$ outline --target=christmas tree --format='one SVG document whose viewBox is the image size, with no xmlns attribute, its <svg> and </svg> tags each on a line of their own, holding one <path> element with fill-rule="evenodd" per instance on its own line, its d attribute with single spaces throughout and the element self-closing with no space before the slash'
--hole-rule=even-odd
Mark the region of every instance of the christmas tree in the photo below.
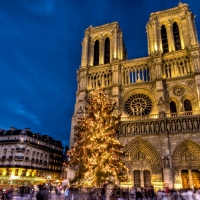
<svg viewBox="0 0 200 200">
<path fill-rule="evenodd" d="M 86 100 L 87 104 L 86 109 L 86 116 L 78 120 L 75 129 L 74 140 L 75 144 L 74 145 L 69 152 L 70 158 L 71 159 L 69 165 L 74 171 L 74 177 L 71 183 L 77 183 L 80 185 L 95 186 L 99 186 L 102 182 L 106 180 L 111 179 L 119 180 L 119 177 L 123 177 L 124 171 L 126 174 L 127 169 L 122 160 L 123 153 L 122 148 L 124 147 L 120 143 L 116 138 L 119 128 L 120 116 L 113 115 L 113 111 L 116 105 L 116 102 L 106 97 L 106 96 L 102 89 L 98 88 L 91 92 Z"/>
</svg>

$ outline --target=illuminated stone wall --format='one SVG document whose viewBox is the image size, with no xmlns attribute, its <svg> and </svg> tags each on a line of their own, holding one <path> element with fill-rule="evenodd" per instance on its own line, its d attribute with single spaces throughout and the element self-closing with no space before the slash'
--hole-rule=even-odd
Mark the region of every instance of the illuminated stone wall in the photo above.
<svg viewBox="0 0 200 200">
<path fill-rule="evenodd" d="M 100 84 L 108 96 L 117 102 L 116 114 L 121 114 L 121 130 L 118 136 L 121 143 L 125 144 L 125 150 L 129 156 L 126 165 L 130 168 L 129 181 L 137 186 L 154 185 L 157 189 L 166 186 L 178 188 L 185 187 L 200 187 L 200 176 L 198 175 L 200 168 L 199 158 L 200 138 L 200 114 L 199 99 L 200 77 L 199 47 L 194 18 L 194 17 L 187 4 L 179 3 L 178 7 L 152 13 L 146 26 L 148 39 L 148 57 L 127 60 L 122 32 L 117 22 L 95 27 L 90 26 L 85 32 L 85 36 L 82 43 L 82 56 L 81 65 L 77 73 L 77 79 L 78 87 L 74 114 L 72 118 L 72 127 L 71 132 L 70 145 L 73 146 L 73 127 L 77 118 L 84 115 L 86 102 L 85 98 L 89 92 Z M 105 47 L 105 38 L 109 38 L 110 44 L 110 63 L 104 63 Z M 97 39 L 99 42 L 99 64 L 94 66 L 94 46 Z"/>
</svg>

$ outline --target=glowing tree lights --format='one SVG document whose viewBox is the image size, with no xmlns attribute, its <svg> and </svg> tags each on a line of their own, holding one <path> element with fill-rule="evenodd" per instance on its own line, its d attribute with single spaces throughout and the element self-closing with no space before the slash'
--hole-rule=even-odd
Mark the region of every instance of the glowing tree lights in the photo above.
<svg viewBox="0 0 200 200">
<path fill-rule="evenodd" d="M 87 99 L 86 116 L 78 120 L 75 129 L 74 139 L 75 143 L 69 152 L 70 157 L 70 161 L 69 165 L 74 171 L 74 177 L 71 183 L 76 183 L 80 185 L 87 185 L 89 186 L 100 185 L 102 182 L 111 177 L 115 179 L 123 178 L 123 174 L 127 174 L 127 169 L 123 163 L 122 160 L 123 153 L 122 148 L 123 147 L 120 143 L 115 137 L 117 133 L 119 126 L 120 116 L 113 115 L 112 113 L 116 105 L 116 102 L 106 97 L 106 96 L 102 89 L 98 88 L 90 93 Z"/>
</svg>

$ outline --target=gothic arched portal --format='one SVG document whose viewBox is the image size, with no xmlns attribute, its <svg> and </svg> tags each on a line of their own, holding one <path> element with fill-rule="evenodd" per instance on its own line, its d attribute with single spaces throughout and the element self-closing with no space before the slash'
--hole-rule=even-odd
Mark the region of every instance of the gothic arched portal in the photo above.
<svg viewBox="0 0 200 200">
<path fill-rule="evenodd" d="M 200 173 L 199 169 L 200 163 L 200 145 L 188 139 L 183 141 L 174 149 L 172 160 L 173 158 L 173 165 L 175 177 L 175 184 L 179 184 L 184 188 L 188 188 L 188 186 L 192 187 L 197 186 L 195 187 L 200 187 Z"/>
<path fill-rule="evenodd" d="M 161 157 L 155 148 L 147 141 L 139 137 L 135 139 L 134 139 L 127 144 L 124 149 L 126 153 L 126 155 L 129 155 L 130 161 L 128 162 L 131 162 L 130 167 L 131 172 L 133 177 L 133 184 L 137 186 L 147 186 L 150 184 L 159 183 L 157 182 L 161 183 L 163 182 L 162 171 L 162 161 Z"/>
</svg>

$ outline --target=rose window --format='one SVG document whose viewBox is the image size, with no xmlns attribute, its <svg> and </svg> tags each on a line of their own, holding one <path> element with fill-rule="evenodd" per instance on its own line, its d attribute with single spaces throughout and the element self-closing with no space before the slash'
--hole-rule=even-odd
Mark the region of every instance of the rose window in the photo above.
<svg viewBox="0 0 200 200">
<path fill-rule="evenodd" d="M 131 116 L 135 116 L 148 115 L 150 113 L 152 106 L 152 102 L 150 98 L 147 95 L 138 93 L 139 94 L 135 94 L 128 98 L 128 99 L 125 104 L 125 109 L 127 113 Z"/>
</svg>

